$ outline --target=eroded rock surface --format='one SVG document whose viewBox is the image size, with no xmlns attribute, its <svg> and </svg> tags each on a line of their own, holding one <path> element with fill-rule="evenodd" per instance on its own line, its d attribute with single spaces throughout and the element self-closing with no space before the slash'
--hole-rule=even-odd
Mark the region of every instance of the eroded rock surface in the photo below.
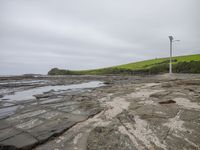
<svg viewBox="0 0 200 150">
<path fill-rule="evenodd" d="M 21 148 L 25 149 L 46 150 L 124 150 L 173 150 L 188 150 L 186 149 L 196 150 L 200 149 L 200 75 L 175 75 L 170 76 L 166 75 L 135 77 L 137 76 L 127 77 L 114 76 L 102 77 L 74 77 L 67 76 L 65 80 L 76 79 L 80 83 L 84 81 L 89 81 L 98 79 L 107 82 L 106 86 L 93 89 L 89 89 L 78 91 L 67 91 L 59 93 L 50 92 L 40 96 L 39 101 L 30 101 L 13 105 L 18 107 L 14 114 L 10 114 L 8 117 L 0 119 L 0 141 L 1 149 L 17 149 Z"/>
</svg>

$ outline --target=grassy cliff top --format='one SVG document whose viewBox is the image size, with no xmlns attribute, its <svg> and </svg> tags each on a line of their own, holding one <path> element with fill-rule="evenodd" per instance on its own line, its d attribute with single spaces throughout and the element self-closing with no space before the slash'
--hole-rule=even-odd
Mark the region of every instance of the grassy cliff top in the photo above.
<svg viewBox="0 0 200 150">
<path fill-rule="evenodd" d="M 136 62 L 131 63 L 122 65 L 104 68 L 99 69 L 87 70 L 81 70 L 77 71 L 69 70 L 64 70 L 56 68 L 50 70 L 48 74 L 52 75 L 56 75 L 75 74 L 89 74 L 93 75 L 108 74 L 118 74 L 128 72 L 141 71 L 139 72 L 148 71 L 155 68 L 157 69 L 159 74 L 159 71 L 160 70 L 162 73 L 165 69 L 165 73 L 166 72 L 169 62 L 169 57 L 167 58 L 159 58 L 148 60 Z M 200 63 L 200 54 L 193 54 L 195 55 L 191 55 L 179 56 L 173 57 L 172 62 L 173 60 L 173 65 L 176 66 L 182 64 L 182 70 L 183 68 L 183 63 L 185 63 L 184 65 L 188 64 L 193 61 Z M 197 65 L 197 63 L 192 63 L 192 67 L 195 65 Z M 158 69 L 159 67 L 160 69 L 158 71 Z"/>
<path fill-rule="evenodd" d="M 163 62 L 168 62 L 169 60 L 169 58 L 158 58 L 154 59 L 142 61 L 126 64 L 118 66 L 115 67 L 120 68 L 135 70 L 142 69 L 146 69 L 158 64 L 162 63 Z M 196 55 L 191 55 L 179 56 L 173 57 L 173 60 L 176 60 L 172 63 L 175 64 L 181 62 L 199 61 L 200 61 L 200 54 L 194 54 Z"/>
</svg>

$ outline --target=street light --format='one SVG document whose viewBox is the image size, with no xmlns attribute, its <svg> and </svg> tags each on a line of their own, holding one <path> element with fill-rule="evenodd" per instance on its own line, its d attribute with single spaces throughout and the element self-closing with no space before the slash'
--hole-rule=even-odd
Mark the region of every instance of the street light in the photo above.
<svg viewBox="0 0 200 150">
<path fill-rule="evenodd" d="M 177 42 L 181 40 L 174 40 L 173 36 L 169 36 L 170 42 L 170 58 L 169 69 L 169 73 L 172 74 L 172 44 L 173 42 Z"/>
</svg>

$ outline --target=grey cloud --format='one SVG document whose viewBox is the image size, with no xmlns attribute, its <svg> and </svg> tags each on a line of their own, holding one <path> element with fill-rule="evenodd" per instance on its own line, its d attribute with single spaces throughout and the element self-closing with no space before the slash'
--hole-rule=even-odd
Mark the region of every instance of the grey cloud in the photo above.
<svg viewBox="0 0 200 150">
<path fill-rule="evenodd" d="M 0 65 L 1 69 L 0 74 L 19 74 L 32 72 L 37 73 L 46 73 L 50 68 L 55 67 L 74 69 L 87 69 L 104 67 L 159 57 L 167 57 L 169 44 L 168 35 L 173 35 L 182 41 L 174 45 L 174 55 L 182 55 L 200 53 L 200 32 L 199 30 L 200 20 L 199 16 L 200 12 L 198 7 L 200 4 L 199 0 L 144 0 L 103 0 L 99 1 L 89 0 L 78 0 L 74 1 L 70 0 L 19 0 L 0 0 Z"/>
</svg>

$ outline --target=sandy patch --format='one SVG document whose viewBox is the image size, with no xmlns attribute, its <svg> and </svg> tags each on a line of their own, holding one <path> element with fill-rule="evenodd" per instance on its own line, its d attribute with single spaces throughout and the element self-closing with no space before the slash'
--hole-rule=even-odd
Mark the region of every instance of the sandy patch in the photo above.
<svg viewBox="0 0 200 150">
<path fill-rule="evenodd" d="M 139 118 L 139 116 L 135 116 L 135 125 L 128 123 L 125 124 L 126 128 L 122 128 L 124 127 L 122 126 L 119 127 L 119 131 L 123 134 L 125 134 L 129 136 L 129 137 L 136 146 L 140 149 L 144 149 L 144 147 L 137 142 L 140 141 L 145 147 L 149 149 L 153 149 L 152 142 L 157 146 L 161 148 L 166 149 L 166 146 L 160 142 L 158 138 L 149 127 L 147 122 L 146 121 Z M 124 131 L 127 130 L 127 132 Z"/>
<path fill-rule="evenodd" d="M 174 99 L 178 105 L 182 106 L 187 109 L 195 109 L 200 110 L 200 105 L 198 103 L 192 102 L 188 99 L 184 98 L 176 98 Z"/>
<path fill-rule="evenodd" d="M 170 133 L 171 132 L 177 133 L 178 131 L 182 131 L 186 132 L 188 130 L 183 126 L 184 122 L 185 121 L 180 120 L 180 115 L 182 111 L 179 111 L 175 117 L 168 120 L 168 122 L 162 125 L 169 127 L 168 128 L 170 129 Z"/>
<path fill-rule="evenodd" d="M 128 102 L 123 98 L 115 98 L 114 100 L 106 103 L 106 105 L 109 109 L 105 112 L 105 115 L 107 119 L 111 119 L 119 114 L 124 110 L 127 110 L 130 104 L 130 102 Z"/>
<path fill-rule="evenodd" d="M 82 133 L 78 133 L 80 134 L 76 135 L 73 141 L 74 144 L 77 144 L 79 139 L 82 137 Z"/>
<path fill-rule="evenodd" d="M 141 89 L 141 90 L 134 92 L 128 95 L 129 96 L 135 98 L 144 98 L 142 97 L 147 98 L 152 94 L 154 94 L 159 92 L 163 92 L 165 90 L 157 90 L 145 89 Z"/>
</svg>

